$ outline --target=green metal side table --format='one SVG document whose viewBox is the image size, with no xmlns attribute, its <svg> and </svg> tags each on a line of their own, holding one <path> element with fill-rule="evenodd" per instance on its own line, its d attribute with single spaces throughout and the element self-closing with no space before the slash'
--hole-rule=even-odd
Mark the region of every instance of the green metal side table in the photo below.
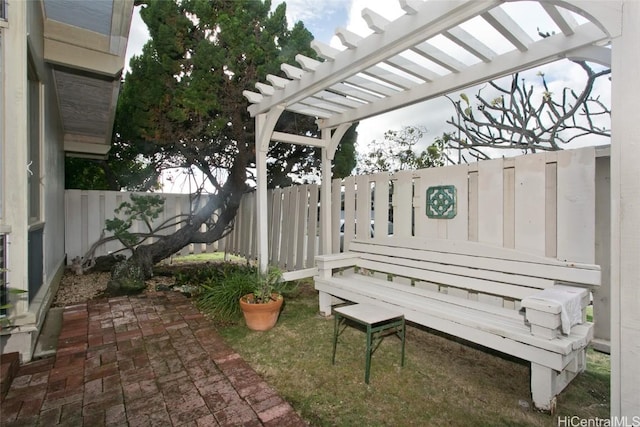
<svg viewBox="0 0 640 427">
<path fill-rule="evenodd" d="M 365 383 L 369 384 L 371 360 L 372 355 L 386 336 L 394 335 L 400 338 L 402 344 L 401 355 L 401 366 L 404 366 L 405 344 L 405 322 L 404 315 L 398 311 L 388 309 L 366 304 L 355 304 L 353 305 L 339 307 L 334 309 L 334 318 L 335 316 L 332 364 L 335 364 L 336 349 L 338 338 L 347 327 L 346 321 L 347 319 L 360 325 L 366 328 L 366 353 L 365 376 Z"/>
</svg>

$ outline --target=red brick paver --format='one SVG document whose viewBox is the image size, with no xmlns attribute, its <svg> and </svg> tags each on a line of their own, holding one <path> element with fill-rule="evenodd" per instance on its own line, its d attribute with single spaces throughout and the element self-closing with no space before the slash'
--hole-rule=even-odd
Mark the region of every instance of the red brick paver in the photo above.
<svg viewBox="0 0 640 427">
<path fill-rule="evenodd" d="M 122 297 L 66 307 L 56 356 L 21 366 L 0 408 L 0 426 L 233 426 L 303 426 L 307 425 L 295 412 L 241 357 L 225 344 L 210 322 L 180 293 L 160 292 L 138 297 Z"/>
</svg>

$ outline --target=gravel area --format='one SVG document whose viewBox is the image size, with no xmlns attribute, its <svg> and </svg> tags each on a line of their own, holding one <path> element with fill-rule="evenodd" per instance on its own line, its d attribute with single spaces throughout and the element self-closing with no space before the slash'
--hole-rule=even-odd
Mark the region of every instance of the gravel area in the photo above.
<svg viewBox="0 0 640 427">
<path fill-rule="evenodd" d="M 82 303 L 100 296 L 106 291 L 108 281 L 110 277 L 110 273 L 92 273 L 80 275 L 76 275 L 69 271 L 64 274 L 52 305 L 54 307 L 62 307 L 75 304 Z"/>
<path fill-rule="evenodd" d="M 104 297 L 111 274 L 106 272 L 87 273 L 82 275 L 77 275 L 68 270 L 63 277 L 51 307 L 62 307 L 82 303 L 94 299 Z M 156 290 L 156 286 L 160 284 L 167 286 L 173 285 L 175 281 L 173 277 L 161 276 L 155 276 L 148 280 L 146 292 L 152 292 Z"/>
</svg>

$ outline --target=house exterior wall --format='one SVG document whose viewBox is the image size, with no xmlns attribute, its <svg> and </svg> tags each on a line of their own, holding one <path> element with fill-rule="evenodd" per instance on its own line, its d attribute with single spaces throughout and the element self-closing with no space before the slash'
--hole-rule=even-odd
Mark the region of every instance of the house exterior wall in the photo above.
<svg viewBox="0 0 640 427">
<path fill-rule="evenodd" d="M 55 294 L 64 266 L 64 158 L 61 121 L 56 96 L 51 67 L 44 62 L 43 23 L 42 6 L 40 2 L 10 1 L 7 10 L 7 23 L 2 28 L 2 148 L 2 216 L 0 220 L 0 230 L 8 234 L 7 282 L 10 287 L 29 291 L 29 266 L 42 264 L 42 271 L 33 276 L 39 281 L 31 294 L 23 294 L 8 312 L 14 328 L 4 330 L 0 339 L 2 353 L 18 351 L 23 362 L 30 360 L 48 308 Z M 29 256 L 29 239 L 41 233 L 43 246 L 35 250 L 43 256 L 39 260 Z M 29 85 L 39 98 L 36 113 L 36 127 L 29 118 Z M 38 187 L 36 216 L 30 211 L 29 176 L 32 172 L 32 184 Z M 29 149 L 30 132 L 37 132 L 39 156 L 31 156 Z"/>
</svg>

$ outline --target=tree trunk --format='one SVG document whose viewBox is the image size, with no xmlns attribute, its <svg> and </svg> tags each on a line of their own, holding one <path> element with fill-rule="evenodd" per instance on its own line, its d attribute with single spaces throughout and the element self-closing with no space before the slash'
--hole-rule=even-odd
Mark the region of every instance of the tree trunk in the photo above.
<svg viewBox="0 0 640 427">
<path fill-rule="evenodd" d="M 209 201 L 189 219 L 189 223 L 172 234 L 161 237 L 153 243 L 137 247 L 130 258 L 115 265 L 108 286 L 108 291 L 112 294 L 129 294 L 142 292 L 146 287 L 145 280 L 152 277 L 154 265 L 179 251 L 186 246 L 192 243 L 213 243 L 226 235 L 234 219 L 246 186 L 244 180 L 232 174 L 220 193 L 210 197 Z M 205 232 L 200 231 L 201 225 L 211 219 L 216 209 L 222 209 L 215 224 Z M 240 170 L 244 172 L 244 167 Z"/>
</svg>

